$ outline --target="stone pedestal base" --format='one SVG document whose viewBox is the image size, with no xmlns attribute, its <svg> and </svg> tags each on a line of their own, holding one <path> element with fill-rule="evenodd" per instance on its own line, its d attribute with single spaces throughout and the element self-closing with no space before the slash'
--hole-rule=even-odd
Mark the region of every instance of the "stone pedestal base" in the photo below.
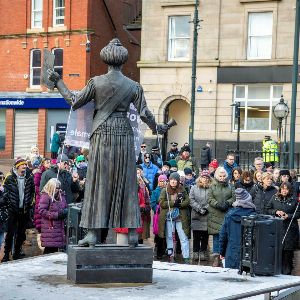
<svg viewBox="0 0 300 300">
<path fill-rule="evenodd" d="M 152 270 L 153 258 L 153 249 L 146 246 L 139 246 L 132 249 L 127 246 L 119 245 L 98 245 L 94 248 L 80 247 L 71 244 L 68 248 L 67 278 L 73 282 L 78 284 L 113 283 L 152 283 L 153 269 Z"/>
</svg>

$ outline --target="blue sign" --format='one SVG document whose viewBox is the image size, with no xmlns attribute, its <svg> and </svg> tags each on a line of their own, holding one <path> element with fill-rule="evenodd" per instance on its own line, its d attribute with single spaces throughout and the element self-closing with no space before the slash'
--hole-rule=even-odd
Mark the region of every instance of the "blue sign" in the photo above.
<svg viewBox="0 0 300 300">
<path fill-rule="evenodd" d="M 10 97 L 2 97 L 1 95 L 0 100 L 0 108 L 8 108 L 19 109 L 17 108 L 31 109 L 36 108 L 34 109 L 43 108 L 50 108 L 54 109 L 59 108 L 69 109 L 70 105 L 64 100 L 64 98 L 55 97 L 55 98 L 50 97 L 48 98 L 44 97 L 38 98 L 39 97 L 34 98 L 20 97 L 19 98 L 15 97 L 14 98 Z"/>
<path fill-rule="evenodd" d="M 203 92 L 203 90 L 202 86 L 198 86 L 197 88 L 197 92 Z"/>
</svg>

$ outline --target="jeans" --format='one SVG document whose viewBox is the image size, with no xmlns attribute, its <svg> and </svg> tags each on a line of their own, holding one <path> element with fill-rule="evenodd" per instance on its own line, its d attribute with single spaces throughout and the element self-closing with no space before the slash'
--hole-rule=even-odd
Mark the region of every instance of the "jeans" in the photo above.
<svg viewBox="0 0 300 300">
<path fill-rule="evenodd" d="M 5 233 L 4 232 L 0 232 L 0 249 L 1 249 L 4 239 L 4 235 Z"/>
<path fill-rule="evenodd" d="M 219 238 L 219 234 L 214 234 L 213 237 L 213 252 L 214 254 L 218 254 L 220 253 Z"/>
<path fill-rule="evenodd" d="M 166 239 L 168 252 L 168 256 L 173 254 L 173 240 L 172 233 L 175 232 L 175 228 L 177 232 L 179 237 L 182 250 L 182 254 L 183 258 L 189 258 L 189 243 L 188 238 L 185 234 L 182 227 L 182 222 L 180 221 L 172 221 L 167 220 L 166 223 Z M 172 250 L 171 254 L 170 250 Z"/>
</svg>

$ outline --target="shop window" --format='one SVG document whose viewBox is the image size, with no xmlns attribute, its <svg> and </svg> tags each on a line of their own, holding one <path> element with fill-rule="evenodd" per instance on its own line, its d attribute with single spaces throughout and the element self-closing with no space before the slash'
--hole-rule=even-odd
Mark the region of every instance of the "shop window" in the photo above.
<svg viewBox="0 0 300 300">
<path fill-rule="evenodd" d="M 65 11 L 65 0 L 54 0 L 53 3 L 53 26 L 62 26 L 64 25 Z"/>
<path fill-rule="evenodd" d="M 276 130 L 277 124 L 278 122 L 273 115 L 272 111 L 274 106 L 278 103 L 282 93 L 283 85 L 238 85 L 234 87 L 234 103 L 240 102 L 240 109 L 241 131 L 269 131 Z M 234 126 L 233 130 L 237 130 L 237 120 L 235 120 L 234 115 L 235 112 L 233 111 Z"/>
<path fill-rule="evenodd" d="M 43 0 L 32 0 L 32 4 L 31 19 L 31 27 L 34 28 L 42 28 L 42 23 L 43 5 Z"/>
<path fill-rule="evenodd" d="M 0 109 L 0 150 L 4 150 L 5 149 L 6 125 L 6 109 Z"/>
<path fill-rule="evenodd" d="M 53 49 L 52 51 L 55 56 L 54 65 L 54 70 L 59 74 L 62 79 L 63 77 L 63 49 L 56 48 L 58 49 Z"/>
<path fill-rule="evenodd" d="M 40 85 L 41 66 L 41 50 L 37 49 L 33 49 L 32 51 L 31 49 L 30 66 L 30 86 L 33 87 L 39 87 Z"/>
<path fill-rule="evenodd" d="M 190 16 L 169 16 L 169 24 L 168 47 L 168 61 L 185 61 L 190 59 Z"/>
<path fill-rule="evenodd" d="M 264 12 L 260 13 L 249 13 L 248 18 L 248 44 L 247 59 L 271 59 L 272 47 L 272 36 L 273 20 L 273 16 L 272 12 Z"/>
</svg>

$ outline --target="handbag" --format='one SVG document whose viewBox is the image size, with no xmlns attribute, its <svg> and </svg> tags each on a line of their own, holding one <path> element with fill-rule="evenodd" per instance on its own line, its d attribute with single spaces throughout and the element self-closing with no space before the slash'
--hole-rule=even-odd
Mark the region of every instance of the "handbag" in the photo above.
<svg viewBox="0 0 300 300">
<path fill-rule="evenodd" d="M 160 205 L 158 204 L 156 208 L 155 214 L 153 216 L 153 234 L 156 235 L 159 233 L 159 217 L 160 209 Z"/>
<path fill-rule="evenodd" d="M 179 218 L 180 213 L 179 208 L 175 207 L 177 208 L 170 209 L 167 213 L 166 218 L 166 220 L 173 221 L 174 221 Z"/>
</svg>

